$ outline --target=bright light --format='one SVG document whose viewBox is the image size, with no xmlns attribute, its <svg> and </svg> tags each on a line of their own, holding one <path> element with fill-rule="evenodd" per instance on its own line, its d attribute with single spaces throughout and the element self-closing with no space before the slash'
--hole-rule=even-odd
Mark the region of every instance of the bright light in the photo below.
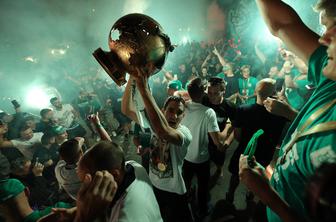
<svg viewBox="0 0 336 222">
<path fill-rule="evenodd" d="M 26 95 L 25 102 L 26 100 L 26 104 L 32 108 L 41 109 L 48 107 L 50 105 L 49 100 L 50 99 L 48 95 L 40 88 L 36 87 L 32 88 L 31 88 Z"/>
<path fill-rule="evenodd" d="M 183 36 L 182 40 L 182 44 L 186 44 L 190 41 L 188 37 L 187 36 Z"/>
<path fill-rule="evenodd" d="M 51 49 L 50 53 L 53 55 L 58 56 L 66 54 L 66 50 L 64 49 Z"/>
<path fill-rule="evenodd" d="M 264 40 L 269 42 L 275 40 L 276 37 L 272 35 L 268 28 L 266 27 L 265 27 L 263 32 L 263 36 Z"/>
<path fill-rule="evenodd" d="M 37 59 L 31 56 L 28 56 L 23 59 L 28 62 L 37 63 L 38 62 Z"/>
</svg>

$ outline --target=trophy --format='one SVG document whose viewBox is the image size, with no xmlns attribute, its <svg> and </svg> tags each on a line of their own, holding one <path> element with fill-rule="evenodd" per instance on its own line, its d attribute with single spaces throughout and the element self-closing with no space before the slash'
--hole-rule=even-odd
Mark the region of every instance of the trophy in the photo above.
<svg viewBox="0 0 336 222">
<path fill-rule="evenodd" d="M 126 15 L 117 20 L 111 29 L 108 38 L 109 52 L 103 51 L 100 47 L 93 52 L 93 55 L 99 63 L 113 80 L 116 84 L 120 86 L 126 83 L 126 73 L 133 74 L 131 73 L 136 73 L 136 69 L 145 69 L 147 74 L 150 76 L 160 71 L 165 62 L 168 52 L 172 52 L 174 48 L 171 44 L 169 37 L 164 33 L 162 27 L 152 18 L 146 15 L 135 13 Z M 113 37 L 118 36 L 117 39 Z"/>
</svg>

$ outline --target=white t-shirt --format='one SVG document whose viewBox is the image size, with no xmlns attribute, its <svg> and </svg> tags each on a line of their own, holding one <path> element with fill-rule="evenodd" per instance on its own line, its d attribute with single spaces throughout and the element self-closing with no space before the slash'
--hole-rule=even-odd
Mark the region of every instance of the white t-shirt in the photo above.
<svg viewBox="0 0 336 222">
<path fill-rule="evenodd" d="M 55 168 L 55 176 L 57 180 L 60 187 L 60 188 L 64 189 L 69 196 L 73 199 L 76 200 L 77 194 L 81 186 L 81 182 L 78 177 L 77 174 L 77 167 L 76 165 L 72 166 L 67 165 L 65 161 L 64 160 L 60 160 L 57 164 Z"/>
<path fill-rule="evenodd" d="M 181 146 L 174 145 L 158 139 L 155 134 L 152 134 L 151 143 L 151 155 L 149 167 L 149 176 L 153 185 L 157 188 L 165 191 L 180 194 L 186 193 L 186 189 L 184 181 L 182 175 L 182 169 L 183 161 L 187 153 L 189 145 L 192 139 L 192 136 L 188 128 L 180 124 L 177 129 L 182 136 L 183 141 Z M 166 166 L 166 170 L 162 172 L 158 168 L 158 162 L 163 162 Z M 160 156 L 159 148 L 164 146 L 165 154 Z"/>
<path fill-rule="evenodd" d="M 161 222 L 162 220 L 159 207 L 155 196 L 152 187 L 151 183 L 145 170 L 142 166 L 134 161 L 129 161 L 125 163 L 133 165 L 135 175 L 135 179 L 129 186 L 119 200 L 116 202 L 111 211 L 111 214 L 108 221 L 111 222 Z"/>
<path fill-rule="evenodd" d="M 34 133 L 32 138 L 29 140 L 16 139 L 12 140 L 11 141 L 14 147 L 16 147 L 24 156 L 26 158 L 30 160 L 32 160 L 35 149 L 34 145 L 38 144 L 41 142 L 41 138 L 43 134 L 44 133 L 39 132 L 38 133 Z"/>
<path fill-rule="evenodd" d="M 53 111 L 54 113 L 54 117 L 58 120 L 59 124 L 60 125 L 68 129 L 69 128 L 70 128 L 73 122 L 75 117 L 73 113 L 74 108 L 69 104 L 63 104 L 61 110 L 54 109 Z"/>
<path fill-rule="evenodd" d="M 192 135 L 193 139 L 189 146 L 187 155 L 186 155 L 185 159 L 190 162 L 195 163 L 202 163 L 209 160 L 208 143 L 209 143 L 208 138 L 208 132 L 220 132 L 218 125 L 215 112 L 212 108 L 207 107 L 199 103 L 192 102 L 186 107 L 185 116 L 182 121 L 182 124 L 189 128 Z"/>
</svg>

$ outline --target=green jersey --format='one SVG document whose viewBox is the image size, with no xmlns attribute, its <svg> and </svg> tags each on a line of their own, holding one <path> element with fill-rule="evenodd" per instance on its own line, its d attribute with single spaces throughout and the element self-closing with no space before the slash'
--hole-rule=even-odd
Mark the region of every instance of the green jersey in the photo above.
<svg viewBox="0 0 336 222">
<path fill-rule="evenodd" d="M 255 102 L 256 101 L 254 96 L 256 85 L 258 81 L 256 78 L 251 76 L 252 77 L 246 78 L 248 79 L 242 78 L 240 78 L 239 81 L 239 91 L 240 95 L 246 96 L 249 98 L 245 101 L 242 102 L 245 104 L 254 104 Z"/>
<path fill-rule="evenodd" d="M 287 88 L 286 91 L 286 95 L 288 99 L 289 104 L 295 109 L 297 110 L 301 110 L 301 109 L 305 103 L 307 101 L 309 92 L 307 88 L 306 87 L 309 83 L 309 82 L 307 78 L 303 79 L 296 79 L 297 77 L 301 75 L 301 73 L 296 69 L 293 70 L 293 74 L 292 76 L 293 80 L 297 86 L 297 88 Z"/>
<path fill-rule="evenodd" d="M 309 221 L 308 217 L 308 213 L 304 203 L 306 183 L 320 165 L 325 162 L 336 162 L 336 134 L 334 130 L 313 134 L 299 138 L 285 157 L 285 161 L 281 164 L 280 161 L 285 151 L 295 136 L 310 116 L 326 104 L 336 98 L 336 82 L 328 79 L 323 75 L 322 71 L 328 60 L 326 52 L 326 48 L 321 46 L 312 55 L 309 61 L 308 81 L 313 82 L 317 87 L 313 94 L 301 110 L 289 129 L 280 149 L 279 159 L 276 166 L 270 183 L 279 194 L 297 213 Z M 320 123 L 332 121 L 336 121 L 336 113 L 335 104 L 328 109 L 308 126 L 305 131 Z M 273 222 L 282 220 L 272 211 L 268 208 L 267 212 L 268 216 L 268 221 Z"/>
</svg>

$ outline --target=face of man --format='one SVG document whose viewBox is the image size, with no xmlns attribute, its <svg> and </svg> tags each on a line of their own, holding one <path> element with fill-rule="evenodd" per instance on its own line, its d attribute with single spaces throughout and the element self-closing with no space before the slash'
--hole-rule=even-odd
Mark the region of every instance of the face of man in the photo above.
<svg viewBox="0 0 336 222">
<path fill-rule="evenodd" d="M 210 85 L 207 90 L 208 91 L 208 95 L 210 103 L 213 104 L 217 105 L 221 103 L 223 98 L 224 94 L 225 91 L 221 91 L 221 89 L 219 85 L 212 86 Z"/>
<path fill-rule="evenodd" d="M 34 130 L 35 128 L 36 130 L 36 124 L 34 120 L 27 120 L 26 123 L 26 125 L 30 127 L 30 128 Z"/>
<path fill-rule="evenodd" d="M 51 104 L 58 109 L 62 109 L 62 104 L 60 100 L 58 99 L 57 99 Z"/>
<path fill-rule="evenodd" d="M 230 65 L 226 65 L 223 67 L 223 71 L 225 75 L 231 75 L 232 73 L 232 67 Z"/>
<path fill-rule="evenodd" d="M 33 129 L 30 128 L 26 129 L 27 130 L 21 132 L 20 135 L 21 133 L 21 138 L 24 140 L 30 140 L 33 136 L 34 135 L 32 130 Z"/>
<path fill-rule="evenodd" d="M 203 67 L 202 69 L 202 73 L 204 76 L 207 75 L 207 68 Z"/>
<path fill-rule="evenodd" d="M 247 79 L 248 78 L 250 77 L 250 68 L 246 67 L 242 69 L 242 73 L 243 77 Z"/>
<path fill-rule="evenodd" d="M 59 141 L 63 141 L 63 142 L 68 139 L 68 135 L 67 132 L 63 132 L 65 133 L 56 136 L 56 140 Z"/>
<path fill-rule="evenodd" d="M 324 69 L 323 70 L 323 74 L 328 78 L 332 80 L 336 81 L 336 23 L 335 19 L 330 18 L 326 17 L 324 13 L 322 13 L 321 17 L 321 21 L 324 26 L 326 27 L 326 31 L 323 36 L 319 40 L 322 45 L 328 46 L 327 52 L 328 56 L 328 62 Z"/>
<path fill-rule="evenodd" d="M 167 88 L 167 92 L 168 96 L 173 96 L 174 94 L 177 90 L 172 88 Z"/>
<path fill-rule="evenodd" d="M 278 74 L 278 68 L 276 66 L 272 66 L 274 67 L 271 67 L 269 73 L 269 77 L 273 78 L 277 76 Z"/>
<path fill-rule="evenodd" d="M 0 135 L 2 135 L 8 132 L 8 128 L 7 124 L 3 123 L 5 124 L 0 125 Z"/>
<path fill-rule="evenodd" d="M 185 64 L 181 64 L 179 67 L 181 73 L 184 73 L 186 71 L 186 67 Z"/>
<path fill-rule="evenodd" d="M 170 101 L 167 106 L 164 110 L 164 115 L 166 119 L 168 122 L 169 126 L 175 129 L 178 127 L 184 116 L 184 112 L 185 108 L 183 104 L 180 102 L 174 101 Z"/>
<path fill-rule="evenodd" d="M 53 110 L 52 112 L 51 110 L 47 112 L 45 116 L 46 121 L 47 120 L 49 120 L 53 119 Z"/>
<path fill-rule="evenodd" d="M 10 123 L 14 118 L 14 116 L 12 115 L 6 115 L 3 117 L 3 121 L 6 123 Z"/>
</svg>

